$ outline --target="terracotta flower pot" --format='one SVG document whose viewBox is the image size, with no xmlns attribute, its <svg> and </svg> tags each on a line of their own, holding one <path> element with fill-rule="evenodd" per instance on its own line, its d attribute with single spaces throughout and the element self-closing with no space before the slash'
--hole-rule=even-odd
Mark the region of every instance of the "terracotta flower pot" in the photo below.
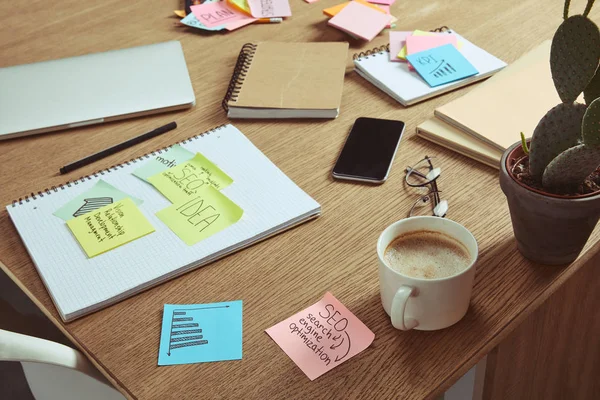
<svg viewBox="0 0 600 400">
<path fill-rule="evenodd" d="M 594 193 L 583 196 L 563 196 L 550 194 L 531 188 L 516 180 L 510 171 L 514 161 L 524 156 L 521 143 L 518 142 L 505 151 L 501 161 L 500 180 L 501 187 L 507 198 L 514 232 L 520 252 L 528 259 L 542 264 L 555 265 L 570 263 L 578 257 L 600 217 L 600 193 Z"/>
</svg>

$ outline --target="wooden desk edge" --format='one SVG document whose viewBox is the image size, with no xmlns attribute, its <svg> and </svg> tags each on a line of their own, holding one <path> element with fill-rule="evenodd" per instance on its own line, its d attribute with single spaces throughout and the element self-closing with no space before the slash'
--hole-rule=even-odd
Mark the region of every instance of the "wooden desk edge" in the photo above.
<svg viewBox="0 0 600 400">
<path fill-rule="evenodd" d="M 6 265 L 0 260 L 0 267 L 7 275 L 29 298 L 56 327 L 80 350 L 115 388 L 129 400 L 133 400 L 137 399 L 130 393 L 129 393 L 124 385 L 106 369 L 100 361 L 95 359 L 87 349 L 74 337 L 70 333 L 62 323 L 40 302 L 37 299 L 12 273 Z"/>
<path fill-rule="evenodd" d="M 492 350 L 520 325 L 529 315 L 539 307 L 557 290 L 600 250 L 600 242 L 598 242 L 581 256 L 572 264 L 566 267 L 564 272 L 559 275 L 544 291 L 531 302 L 518 314 L 491 340 L 478 349 L 474 356 L 456 368 L 454 372 L 436 385 L 430 395 L 437 396 L 444 392 L 449 388 L 484 356 Z M 9 277 L 53 323 L 70 341 L 74 343 L 77 347 L 112 384 L 122 394 L 129 400 L 136 399 L 117 378 L 110 373 L 99 360 L 98 360 L 74 337 L 70 333 L 62 323 L 46 308 L 37 299 L 11 272 L 1 260 L 0 267 Z"/>
</svg>

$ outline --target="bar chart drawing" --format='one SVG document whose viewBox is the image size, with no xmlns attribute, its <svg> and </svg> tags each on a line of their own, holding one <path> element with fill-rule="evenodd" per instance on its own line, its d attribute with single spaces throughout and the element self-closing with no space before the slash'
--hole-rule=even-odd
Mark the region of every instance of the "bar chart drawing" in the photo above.
<svg viewBox="0 0 600 400">
<path fill-rule="evenodd" d="M 174 309 L 171 318 L 171 327 L 167 355 L 171 356 L 171 350 L 205 345 L 210 342 L 204 337 L 205 333 L 200 325 L 202 317 L 201 310 L 217 308 L 227 308 L 230 306 L 219 306 L 217 307 L 208 307 L 189 309 Z"/>
<path fill-rule="evenodd" d="M 189 364 L 230 360 L 238 360 L 242 358 L 242 336 L 243 328 L 242 312 L 243 304 L 241 300 L 201 304 L 164 304 L 158 355 L 158 366 Z"/>
</svg>

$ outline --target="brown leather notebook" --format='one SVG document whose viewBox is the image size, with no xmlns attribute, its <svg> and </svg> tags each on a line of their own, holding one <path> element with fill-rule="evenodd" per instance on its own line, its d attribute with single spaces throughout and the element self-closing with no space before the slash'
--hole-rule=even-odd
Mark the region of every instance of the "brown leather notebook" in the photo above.
<svg viewBox="0 0 600 400">
<path fill-rule="evenodd" d="M 241 51 L 226 95 L 222 104 L 230 118 L 334 118 L 338 116 L 341 101 L 348 49 L 348 43 L 295 43 L 261 42 L 257 44 L 245 44 Z"/>
<path fill-rule="evenodd" d="M 501 151 L 520 140 L 520 131 L 524 133 L 526 137 L 530 137 L 540 119 L 550 109 L 561 102 L 554 86 L 550 70 L 549 59 L 551 42 L 547 40 L 524 55 L 491 78 L 465 95 L 435 110 L 435 116 L 445 122 L 473 136 L 476 140 L 480 140 Z"/>
</svg>

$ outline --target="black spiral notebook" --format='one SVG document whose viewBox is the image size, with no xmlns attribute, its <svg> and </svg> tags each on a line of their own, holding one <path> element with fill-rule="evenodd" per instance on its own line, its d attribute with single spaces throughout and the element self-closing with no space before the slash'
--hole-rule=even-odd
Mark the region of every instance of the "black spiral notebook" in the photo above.
<svg viewBox="0 0 600 400">
<path fill-rule="evenodd" d="M 338 116 L 341 102 L 348 47 L 348 43 L 292 43 L 263 42 L 256 44 L 245 44 L 240 53 L 225 97 L 222 103 L 230 118 L 334 118 Z"/>
</svg>

